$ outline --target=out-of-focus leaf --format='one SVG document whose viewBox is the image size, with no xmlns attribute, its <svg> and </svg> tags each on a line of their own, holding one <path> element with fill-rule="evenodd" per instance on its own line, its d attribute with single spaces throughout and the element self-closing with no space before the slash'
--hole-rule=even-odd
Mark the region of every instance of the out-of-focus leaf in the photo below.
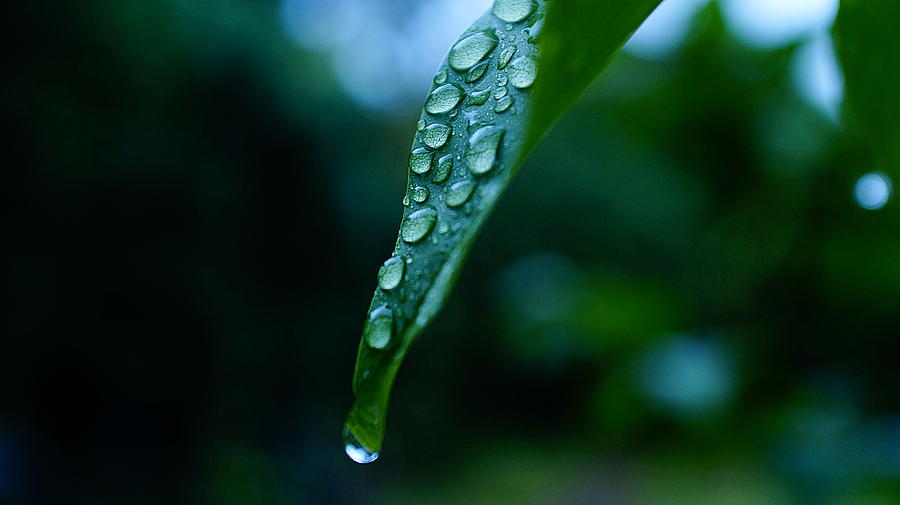
<svg viewBox="0 0 900 505">
<path fill-rule="evenodd" d="M 845 75 L 846 96 L 851 114 L 856 125 L 870 142 L 877 161 L 884 169 L 900 175 L 900 0 L 842 0 L 836 25 L 837 47 Z"/>
</svg>

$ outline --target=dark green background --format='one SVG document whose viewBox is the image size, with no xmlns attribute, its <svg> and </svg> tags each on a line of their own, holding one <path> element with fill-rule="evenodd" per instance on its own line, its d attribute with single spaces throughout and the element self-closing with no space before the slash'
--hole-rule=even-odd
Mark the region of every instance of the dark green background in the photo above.
<svg viewBox="0 0 900 505">
<path fill-rule="evenodd" d="M 3 346 L 0 361 L 0 503 L 173 504 L 515 503 L 520 504 L 889 504 L 900 498 L 900 208 L 895 200 L 874 213 L 857 207 L 851 192 L 857 178 L 876 167 L 863 139 L 826 119 L 797 96 L 789 80 L 792 48 L 752 51 L 729 38 L 714 7 L 702 12 L 687 44 L 672 58 L 657 64 L 622 55 L 529 159 L 482 234 L 446 310 L 416 345 L 397 379 L 383 458 L 369 467 L 352 464 L 340 447 L 341 423 L 351 403 L 350 381 L 358 337 L 378 268 L 394 246 L 416 109 L 398 110 L 391 120 L 362 109 L 343 95 L 322 55 L 304 52 L 285 39 L 274 2 L 35 1 L 14 4 L 3 96 L 11 131 L 6 135 Z M 682 370 L 724 369 L 723 393 L 710 405 L 660 401 L 643 387 L 648 368 L 679 365 Z"/>
</svg>

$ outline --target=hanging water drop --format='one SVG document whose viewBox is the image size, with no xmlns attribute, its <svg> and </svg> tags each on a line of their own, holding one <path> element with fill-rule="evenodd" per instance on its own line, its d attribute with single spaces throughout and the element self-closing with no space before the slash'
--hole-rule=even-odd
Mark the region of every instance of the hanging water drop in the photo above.
<svg viewBox="0 0 900 505">
<path fill-rule="evenodd" d="M 421 186 L 417 186 L 411 189 L 412 200 L 418 203 L 423 203 L 428 199 L 429 195 L 429 190 L 426 188 Z"/>
<path fill-rule="evenodd" d="M 391 290 L 396 288 L 400 283 L 402 279 L 405 267 L 405 264 L 402 258 L 398 256 L 394 256 L 384 262 L 378 273 L 378 283 L 381 288 L 385 290 Z"/>
<path fill-rule="evenodd" d="M 509 80 L 511 84 L 517 88 L 522 89 L 527 88 L 532 85 L 536 78 L 537 74 L 537 64 L 535 60 L 528 56 L 524 56 L 518 58 L 511 63 L 509 69 Z"/>
<path fill-rule="evenodd" d="M 505 132 L 505 128 L 494 126 L 487 126 L 479 129 L 469 138 L 469 145 L 465 157 L 470 172 L 475 175 L 480 175 L 489 171 L 493 166 L 496 159 L 497 150 L 500 142 Z"/>
<path fill-rule="evenodd" d="M 494 109 L 496 113 L 503 113 L 511 107 L 513 103 L 513 99 L 508 95 L 499 99 L 495 105 Z"/>
<path fill-rule="evenodd" d="M 357 439 L 349 428 L 345 426 L 343 438 L 344 438 L 345 452 L 350 459 L 359 464 L 367 464 L 376 460 L 379 456 L 378 452 L 369 450 L 361 443 Z"/>
<path fill-rule="evenodd" d="M 422 130 L 423 132 L 426 126 L 426 122 L 424 119 L 420 119 L 417 123 L 417 131 L 421 132 Z"/>
<path fill-rule="evenodd" d="M 462 206 L 468 201 L 475 189 L 475 183 L 470 180 L 464 180 L 452 184 L 448 189 L 446 200 L 446 204 L 450 207 L 454 208 Z"/>
<path fill-rule="evenodd" d="M 365 342 L 371 347 L 377 349 L 384 349 L 390 342 L 393 335 L 393 311 L 385 305 L 382 305 L 371 312 L 364 331 Z"/>
<path fill-rule="evenodd" d="M 534 11 L 537 6 L 535 0 L 495 0 L 492 10 L 495 16 L 508 23 L 516 23 L 526 18 Z"/>
<path fill-rule="evenodd" d="M 402 239 L 408 243 L 414 243 L 420 241 L 430 233 L 435 226 L 437 219 L 437 211 L 433 208 L 427 207 L 409 214 L 401 224 L 400 234 Z"/>
<path fill-rule="evenodd" d="M 504 69 L 509 63 L 511 59 L 517 50 L 517 46 L 508 46 L 501 52 L 498 61 L 498 69 Z"/>
<path fill-rule="evenodd" d="M 476 33 L 464 38 L 456 43 L 450 51 L 448 58 L 448 62 L 453 69 L 459 72 L 465 72 L 481 61 L 496 47 L 498 40 L 495 34 L 490 31 Z"/>
<path fill-rule="evenodd" d="M 409 167 L 415 174 L 423 174 L 430 170 L 433 160 L 433 155 L 429 150 L 420 147 L 413 150 L 410 155 L 409 162 Z"/>
<path fill-rule="evenodd" d="M 432 177 L 433 182 L 440 184 L 444 183 L 449 177 L 452 171 L 453 165 L 453 156 L 451 153 L 440 158 L 439 159 L 434 173 Z"/>
<path fill-rule="evenodd" d="M 441 123 L 433 123 L 425 128 L 422 138 L 423 141 L 426 146 L 432 149 L 438 149 L 445 145 L 452 130 L 449 125 Z"/>
<path fill-rule="evenodd" d="M 431 92 L 426 101 L 424 107 L 427 112 L 434 115 L 446 113 L 456 107 L 462 98 L 463 92 L 461 88 L 454 84 L 446 84 L 437 88 Z"/>
</svg>

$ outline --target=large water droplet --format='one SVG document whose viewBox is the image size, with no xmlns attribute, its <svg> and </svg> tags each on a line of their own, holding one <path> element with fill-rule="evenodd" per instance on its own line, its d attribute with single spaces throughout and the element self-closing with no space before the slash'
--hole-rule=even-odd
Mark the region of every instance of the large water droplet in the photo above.
<svg viewBox="0 0 900 505">
<path fill-rule="evenodd" d="M 433 182 L 440 184 L 446 181 L 450 176 L 453 166 L 453 156 L 451 153 L 440 158 L 432 178 Z"/>
<path fill-rule="evenodd" d="M 450 207 L 459 207 L 465 204 L 471 196 L 475 188 L 475 183 L 469 180 L 465 180 L 454 183 L 449 187 L 446 198 L 446 204 Z"/>
<path fill-rule="evenodd" d="M 530 15 L 535 9 L 537 5 L 534 0 L 495 0 L 492 10 L 495 16 L 506 22 L 513 23 L 521 21 Z"/>
<path fill-rule="evenodd" d="M 496 47 L 498 40 L 494 33 L 485 31 L 487 32 L 479 32 L 464 38 L 455 44 L 451 50 L 448 57 L 448 62 L 453 69 L 459 72 L 463 72 L 471 68 L 482 60 Z"/>
<path fill-rule="evenodd" d="M 384 262 L 378 273 L 378 282 L 380 287 L 385 290 L 391 290 L 396 288 L 400 283 L 402 279 L 405 267 L 405 263 L 402 258 L 398 256 L 394 256 Z"/>
<path fill-rule="evenodd" d="M 512 57 L 515 53 L 518 47 L 514 46 L 508 46 L 501 52 L 498 61 L 498 69 L 504 69 L 509 63 Z"/>
<path fill-rule="evenodd" d="M 403 240 L 408 243 L 414 243 L 420 241 L 430 233 L 436 224 L 437 218 L 437 211 L 433 208 L 427 207 L 409 214 L 401 224 L 401 228 L 400 232 Z"/>
<path fill-rule="evenodd" d="M 511 84 L 517 88 L 522 89 L 527 88 L 532 85 L 536 78 L 537 74 L 537 63 L 533 58 L 526 56 L 518 58 L 511 63 L 509 69 L 509 80 Z"/>
<path fill-rule="evenodd" d="M 431 114 L 440 114 L 445 113 L 455 108 L 462 98 L 463 92 L 461 88 L 454 84 L 445 84 L 433 90 L 427 99 L 425 105 L 425 110 Z"/>
<path fill-rule="evenodd" d="M 474 67 L 467 72 L 464 78 L 466 83 L 472 83 L 482 78 L 488 68 L 488 62 L 485 62 Z"/>
<path fill-rule="evenodd" d="M 438 149 L 447 143 L 447 141 L 452 130 L 450 126 L 442 123 L 433 123 L 425 128 L 422 137 L 424 144 L 431 149 Z"/>
<path fill-rule="evenodd" d="M 368 450 L 362 443 L 360 443 L 349 428 L 345 427 L 343 437 L 344 439 L 345 451 L 348 457 L 355 462 L 361 464 L 367 464 L 376 460 L 379 456 L 378 452 Z"/>
<path fill-rule="evenodd" d="M 504 128 L 496 126 L 487 126 L 479 129 L 470 137 L 469 142 L 468 150 L 465 156 L 466 162 L 471 173 L 478 175 L 488 172 L 493 166 L 496 159 L 497 149 L 502 138 L 505 132 Z"/>
<path fill-rule="evenodd" d="M 412 200 L 418 203 L 423 203 L 428 199 L 429 195 L 429 190 L 426 188 L 421 186 L 417 186 L 411 189 Z"/>
<path fill-rule="evenodd" d="M 393 311 L 384 304 L 370 312 L 369 319 L 364 329 L 366 343 L 371 347 L 377 349 L 384 349 L 390 342 L 393 335 Z"/>
<path fill-rule="evenodd" d="M 485 89 L 471 92 L 467 98 L 464 105 L 468 107 L 469 106 L 476 106 L 483 105 L 488 99 L 491 93 L 490 88 Z"/>
<path fill-rule="evenodd" d="M 409 160 L 409 166 L 412 171 L 417 174 L 423 174 L 430 170 L 433 160 L 433 154 L 428 150 L 424 148 L 416 148 L 411 152 Z"/>
</svg>

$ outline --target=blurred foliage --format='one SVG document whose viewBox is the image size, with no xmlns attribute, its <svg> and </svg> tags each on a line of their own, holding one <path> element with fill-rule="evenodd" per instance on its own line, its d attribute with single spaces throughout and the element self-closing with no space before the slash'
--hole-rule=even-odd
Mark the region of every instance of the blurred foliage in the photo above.
<svg viewBox="0 0 900 505">
<path fill-rule="evenodd" d="M 461 503 L 705 503 L 892 504 L 900 498 L 900 372 L 897 366 L 900 303 L 900 208 L 895 199 L 876 212 L 855 205 L 852 185 L 875 166 L 863 138 L 826 118 L 796 95 L 788 74 L 794 46 L 772 51 L 749 50 L 729 37 L 713 4 L 700 15 L 686 45 L 665 61 L 649 62 L 623 54 L 528 160 L 475 246 L 455 296 L 400 374 L 388 436 L 392 445 L 375 466 L 349 462 L 340 448 L 340 425 L 351 398 L 349 381 L 360 321 L 376 270 L 393 244 L 406 172 L 405 155 L 414 109 L 386 118 L 353 105 L 323 66 L 323 55 L 297 49 L 280 33 L 276 2 L 172 0 L 150 3 L 93 0 L 76 4 L 39 1 L 14 4 L 15 67 L 2 95 L 12 121 L 5 258 L 5 349 L 0 358 L 0 503 L 212 503 L 216 504 Z M 709 390 L 710 376 L 729 386 Z"/>
</svg>

